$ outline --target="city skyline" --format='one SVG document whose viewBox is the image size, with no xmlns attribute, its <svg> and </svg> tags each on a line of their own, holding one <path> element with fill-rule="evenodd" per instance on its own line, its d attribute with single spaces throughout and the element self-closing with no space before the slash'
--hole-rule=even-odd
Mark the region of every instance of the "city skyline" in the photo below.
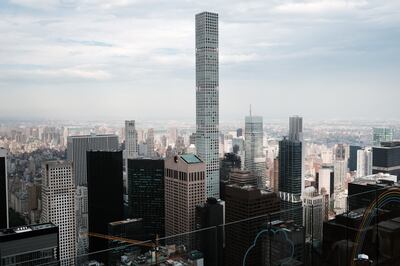
<svg viewBox="0 0 400 266">
<path fill-rule="evenodd" d="M 238 119 L 244 115 L 249 103 L 253 104 L 255 112 L 265 117 L 286 117 L 294 113 L 310 118 L 400 118 L 394 107 L 400 93 L 396 86 L 400 80 L 397 75 L 400 38 L 395 27 L 399 19 L 396 12 L 399 4 L 392 1 L 319 1 L 271 3 L 255 2 L 249 5 L 238 2 L 228 4 L 173 2 L 162 4 L 141 2 L 122 1 L 110 3 L 100 1 L 82 2 L 77 0 L 51 1 L 42 0 L 39 4 L 29 0 L 4 1 L 0 5 L 0 27 L 6 37 L 0 41 L 1 55 L 3 62 L 0 66 L 0 92 L 8 98 L 0 107 L 1 118 L 98 119 L 127 118 L 132 117 L 138 120 L 157 117 L 164 119 L 186 119 L 195 116 L 193 86 L 195 67 L 193 15 L 204 10 L 220 13 L 220 58 L 221 70 L 220 119 Z M 386 108 L 375 108 L 372 115 L 367 106 L 374 104 L 380 95 L 385 95 Z"/>
</svg>

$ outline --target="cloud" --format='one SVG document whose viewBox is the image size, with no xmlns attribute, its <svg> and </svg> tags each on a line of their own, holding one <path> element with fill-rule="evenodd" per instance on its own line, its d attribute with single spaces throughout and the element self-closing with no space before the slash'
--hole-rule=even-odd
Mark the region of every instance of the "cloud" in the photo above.
<svg viewBox="0 0 400 266">
<path fill-rule="evenodd" d="M 316 1 L 292 2 L 279 5 L 274 8 L 275 12 L 290 14 L 319 14 L 323 13 L 330 12 L 346 11 L 360 8 L 368 6 L 368 2 L 364 0 L 354 0 L 350 1 L 338 0 L 318 0 Z"/>
<path fill-rule="evenodd" d="M 101 85 L 112 89 L 113 94 L 124 91 L 124 99 L 130 97 L 145 102 L 150 95 L 152 102 L 163 110 L 170 108 L 168 92 L 186 92 L 178 105 L 188 109 L 193 107 L 192 91 L 195 77 L 194 24 L 194 14 L 211 8 L 220 14 L 220 48 L 221 94 L 221 114 L 237 113 L 243 101 L 255 103 L 265 107 L 265 114 L 278 114 L 289 110 L 295 114 L 317 105 L 322 116 L 337 109 L 332 103 L 318 105 L 330 90 L 336 90 L 335 96 L 342 93 L 351 99 L 357 98 L 361 102 L 372 102 L 376 96 L 374 90 L 384 92 L 393 99 L 400 97 L 397 85 L 399 81 L 394 74 L 400 68 L 400 2 L 387 0 L 271 1 L 257 0 L 253 1 L 225 0 L 218 1 L 102 0 L 9 0 L 0 2 L 0 59 L 0 91 L 7 96 L 7 90 L 36 85 L 50 86 L 55 90 L 67 90 L 71 85 L 82 91 L 97 88 Z M 265 100 L 282 95 L 292 95 L 298 92 L 295 101 L 277 100 L 265 106 Z M 138 108 L 121 101 L 121 111 L 141 112 Z M 7 101 L 1 110 L 13 113 L 15 104 Z M 370 93 L 353 93 L 350 87 L 359 85 Z M 339 110 L 346 110 L 355 104 L 348 103 Z M 362 112 L 354 106 L 351 113 Z M 111 91 L 103 97 L 112 98 Z M 391 111 L 377 110 L 380 114 Z M 149 95 L 140 89 L 153 92 Z M 354 76 L 363 77 L 355 81 Z"/>
</svg>

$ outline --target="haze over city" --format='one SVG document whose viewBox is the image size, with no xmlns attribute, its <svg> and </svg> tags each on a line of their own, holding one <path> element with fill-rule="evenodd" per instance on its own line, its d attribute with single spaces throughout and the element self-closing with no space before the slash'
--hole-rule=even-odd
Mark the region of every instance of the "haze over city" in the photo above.
<svg viewBox="0 0 400 266">
<path fill-rule="evenodd" d="M 134 116 L 138 120 L 155 119 L 195 119 L 195 93 L 194 14 L 206 9 L 220 13 L 220 121 L 242 119 L 252 103 L 254 114 L 263 115 L 266 119 L 285 118 L 292 114 L 300 114 L 309 119 L 400 119 L 396 105 L 400 96 L 399 83 L 400 56 L 399 1 L 352 1 L 252 1 L 248 3 L 237 1 L 134 1 L 25 0 L 12 0 L 0 2 L 0 28 L 2 35 L 0 42 L 0 92 L 4 100 L 0 106 L 0 119 L 123 119 Z"/>
</svg>

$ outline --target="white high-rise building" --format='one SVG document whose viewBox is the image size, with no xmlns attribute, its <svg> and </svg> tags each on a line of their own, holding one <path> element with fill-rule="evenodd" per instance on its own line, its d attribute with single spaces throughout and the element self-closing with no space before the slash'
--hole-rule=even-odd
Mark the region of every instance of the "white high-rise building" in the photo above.
<svg viewBox="0 0 400 266">
<path fill-rule="evenodd" d="M 197 154 L 206 164 L 206 187 L 207 197 L 214 197 L 219 199 L 219 100 L 219 56 L 218 18 L 218 14 L 209 12 L 203 12 L 196 15 L 196 142 Z"/>
<path fill-rule="evenodd" d="M 361 177 L 365 176 L 372 175 L 372 163 L 373 165 L 372 156 L 372 148 L 363 148 L 365 149 L 358 150 L 357 153 L 357 177 Z"/>
<path fill-rule="evenodd" d="M 324 205 L 323 196 L 318 194 L 314 187 L 308 187 L 304 190 L 303 199 L 303 222 L 306 230 L 306 234 L 316 240 L 322 240 L 322 236 L 324 209 Z"/>
<path fill-rule="evenodd" d="M 264 155 L 263 146 L 263 118 L 260 116 L 254 116 L 250 115 L 245 118 L 245 169 L 251 172 L 258 179 L 258 188 L 265 188 L 266 184 L 266 159 Z"/>
<path fill-rule="evenodd" d="M 137 132 L 135 126 L 135 120 L 128 120 L 126 121 L 125 122 L 125 142 L 126 158 L 129 159 L 133 159 L 138 157 L 138 155 Z"/>
<path fill-rule="evenodd" d="M 76 228 L 75 195 L 75 189 L 73 173 L 73 167 L 71 162 L 63 161 L 52 161 L 44 163 L 44 176 L 42 180 L 42 211 L 41 222 L 44 223 L 51 222 L 59 227 L 59 248 L 61 265 L 74 265 L 77 253 L 76 244 Z"/>
<path fill-rule="evenodd" d="M 323 164 L 319 170 L 319 175 L 318 190 L 317 192 L 321 194 L 322 189 L 325 189 L 326 193 L 330 195 L 332 190 L 333 193 L 333 188 L 331 188 L 331 175 L 334 170 L 332 166 L 324 165 Z"/>
<path fill-rule="evenodd" d="M 155 152 L 154 137 L 154 130 L 155 129 L 151 128 L 149 130 L 148 128 L 147 141 L 146 139 L 147 149 L 147 157 L 152 158 L 156 157 L 155 156 Z"/>
<path fill-rule="evenodd" d="M 334 162 L 334 189 L 335 191 L 340 190 L 343 188 L 344 188 L 344 184 L 347 173 L 347 161 L 343 160 L 338 160 Z"/>
</svg>

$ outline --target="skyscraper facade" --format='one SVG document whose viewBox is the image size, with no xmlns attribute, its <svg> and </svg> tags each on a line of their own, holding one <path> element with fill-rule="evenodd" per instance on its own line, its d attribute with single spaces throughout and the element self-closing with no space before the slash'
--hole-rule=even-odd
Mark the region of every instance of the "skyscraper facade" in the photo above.
<svg viewBox="0 0 400 266">
<path fill-rule="evenodd" d="M 126 158 L 129 159 L 133 159 L 137 157 L 138 156 L 137 145 L 137 132 L 135 126 L 135 120 L 129 120 L 125 121 L 125 142 Z"/>
<path fill-rule="evenodd" d="M 356 171 L 357 169 L 357 151 L 363 148 L 360 146 L 354 145 L 350 145 L 349 148 L 349 154 L 348 167 L 350 171 Z"/>
<path fill-rule="evenodd" d="M 299 116 L 292 116 L 290 117 L 289 118 L 289 140 L 296 141 L 303 141 L 303 118 Z"/>
<path fill-rule="evenodd" d="M 381 147 L 373 147 L 373 174 L 380 172 L 387 173 L 400 177 L 400 141 L 394 141 L 390 142 L 383 142 Z"/>
<path fill-rule="evenodd" d="M 250 115 L 245 118 L 245 169 L 251 171 L 253 175 L 257 177 L 259 187 L 265 187 L 266 183 L 266 160 L 263 151 L 263 120 L 261 116 L 254 116 Z"/>
<path fill-rule="evenodd" d="M 92 233 L 107 235 L 108 231 L 108 223 L 121 220 L 124 218 L 123 201 L 123 171 L 122 167 L 123 161 L 121 151 L 88 151 L 87 157 L 88 203 L 89 234 Z M 91 237 L 89 239 L 89 252 L 94 252 L 108 249 L 108 240 Z M 103 261 L 107 259 L 102 253 L 93 257 Z"/>
<path fill-rule="evenodd" d="M 373 145 L 374 147 L 378 147 L 381 146 L 381 142 L 389 142 L 393 140 L 393 129 L 389 128 L 385 128 L 381 127 L 383 128 L 373 128 Z"/>
<path fill-rule="evenodd" d="M 154 135 L 154 130 L 155 129 L 152 128 L 148 129 L 148 130 L 146 142 L 147 146 L 147 157 L 152 158 L 156 157 L 155 156 L 155 152 Z"/>
<path fill-rule="evenodd" d="M 219 44 L 218 29 L 218 13 L 203 12 L 196 15 L 196 144 L 197 154 L 206 164 L 206 187 L 207 197 L 212 197 L 219 198 L 219 160 L 218 156 L 219 152 L 219 58 L 219 52 L 218 48 Z"/>
<path fill-rule="evenodd" d="M 9 223 L 8 202 L 8 190 L 7 169 L 7 150 L 0 148 L 0 229 L 7 228 L 9 227 Z"/>
<path fill-rule="evenodd" d="M 222 200 L 217 200 L 214 198 L 208 198 L 206 203 L 196 206 L 196 230 L 208 228 L 215 226 L 219 226 L 216 233 L 215 230 L 206 230 L 202 232 L 196 237 L 197 239 L 198 250 L 200 250 L 204 255 L 206 265 L 223 266 L 223 256 L 224 236 L 223 229 L 221 226 L 224 222 L 224 214 L 225 204 Z"/>
<path fill-rule="evenodd" d="M 87 186 L 87 175 L 86 156 L 86 152 L 91 150 L 112 151 L 119 149 L 118 136 L 114 135 L 94 135 L 74 136 L 68 137 L 67 144 L 67 160 L 71 161 L 74 165 L 75 185 L 78 186 Z"/>
<path fill-rule="evenodd" d="M 236 184 L 226 185 L 225 192 L 226 224 L 225 229 L 226 236 L 225 261 L 225 265 L 243 265 L 243 258 L 247 250 L 254 242 L 258 233 L 263 229 L 269 218 L 273 219 L 277 218 L 276 215 L 267 216 L 267 214 L 280 211 L 279 197 L 274 193 L 265 189 L 260 189 L 255 186 L 240 186 Z M 262 257 L 262 252 L 259 243 L 251 253 L 251 256 L 248 256 L 247 265 L 263 265 L 261 261 Z"/>
<path fill-rule="evenodd" d="M 303 201 L 303 219 L 305 227 L 306 233 L 307 234 L 312 237 L 312 239 L 318 240 L 322 240 L 323 219 L 324 209 L 324 205 L 323 196 L 318 194 L 315 188 L 311 186 L 304 190 Z"/>
<path fill-rule="evenodd" d="M 166 236 L 170 236 L 195 230 L 195 207 L 206 202 L 205 183 L 205 171 L 206 167 L 204 162 L 198 157 L 192 154 L 186 154 L 184 155 L 179 155 L 166 159 L 165 164 L 165 224 Z"/>
<path fill-rule="evenodd" d="M 165 211 L 164 188 L 164 160 L 160 159 L 135 159 L 131 160 L 128 160 L 128 201 L 130 218 L 143 218 L 143 226 L 147 235 L 147 239 L 153 238 L 157 235 L 162 238 L 165 234 Z"/>
<path fill-rule="evenodd" d="M 302 203 L 301 199 L 302 189 L 302 142 L 296 140 L 292 140 L 285 138 L 279 142 L 279 195 L 281 199 L 281 210 L 288 210 L 283 213 L 282 219 L 293 219 L 298 224 L 302 224 Z"/>
<path fill-rule="evenodd" d="M 347 174 L 347 165 L 346 161 L 342 160 L 338 160 L 334 162 L 334 190 L 336 191 L 340 190 L 344 188 L 345 179 Z"/>
<path fill-rule="evenodd" d="M 304 148 L 303 143 L 303 119 L 299 116 L 289 117 L 289 136 L 284 138 L 279 143 L 279 154 L 278 158 L 279 164 L 279 176 L 278 180 L 279 194 L 281 201 L 281 211 L 288 210 L 282 213 L 282 219 L 293 219 L 298 224 L 302 224 L 302 220 L 303 216 L 302 211 L 302 202 L 301 197 L 304 186 L 303 169 L 304 166 L 303 161 Z"/>
<path fill-rule="evenodd" d="M 361 177 L 371 175 L 372 173 L 372 163 L 373 165 L 372 158 L 372 148 L 365 148 L 357 151 L 357 177 Z"/>
<path fill-rule="evenodd" d="M 76 257 L 76 234 L 75 189 L 73 173 L 73 166 L 71 162 L 63 161 L 49 161 L 44 164 L 44 177 L 42 181 L 42 214 L 41 219 L 42 223 L 52 223 L 59 227 L 59 249 L 61 265 L 73 265 Z"/>
</svg>

